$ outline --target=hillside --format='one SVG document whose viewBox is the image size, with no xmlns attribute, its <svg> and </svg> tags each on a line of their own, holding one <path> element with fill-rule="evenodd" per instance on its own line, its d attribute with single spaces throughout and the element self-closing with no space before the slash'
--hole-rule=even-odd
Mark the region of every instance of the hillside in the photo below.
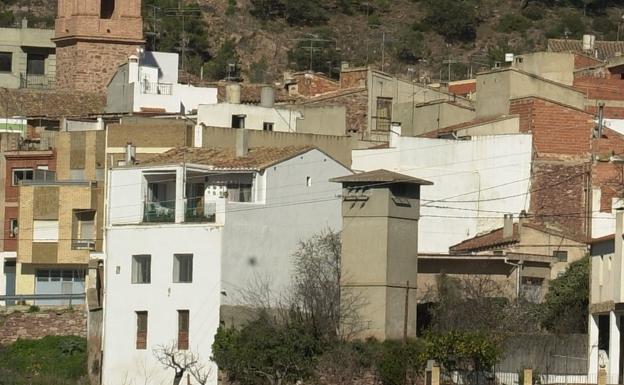
<svg viewBox="0 0 624 385">
<path fill-rule="evenodd" d="M 616 40 L 622 13 L 621 1 L 589 0 L 536 0 L 527 2 L 519 0 L 375 0 L 364 1 L 348 0 L 193 0 L 180 7 L 177 0 L 145 0 L 145 30 L 156 34 L 146 36 L 149 44 L 160 50 L 183 50 L 188 54 L 183 67 L 198 75 L 203 62 L 205 77 L 211 79 L 228 76 L 227 64 L 237 62 L 243 78 L 259 81 L 279 80 L 283 71 L 308 69 L 311 63 L 314 70 L 337 75 L 342 61 L 354 66 L 369 64 L 406 77 L 419 75 L 432 81 L 448 79 L 450 62 L 451 80 L 458 79 L 501 60 L 506 52 L 521 53 L 545 48 L 546 38 L 579 38 L 584 33 L 595 33 L 598 39 Z M 28 17 L 31 25 L 50 25 L 54 15 L 54 0 L 0 0 L 0 24 L 18 23 L 22 16 Z"/>
</svg>

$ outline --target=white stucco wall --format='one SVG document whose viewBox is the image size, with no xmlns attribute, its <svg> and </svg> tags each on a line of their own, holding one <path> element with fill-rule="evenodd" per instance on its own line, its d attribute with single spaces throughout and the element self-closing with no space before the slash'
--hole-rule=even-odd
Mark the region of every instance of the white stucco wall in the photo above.
<svg viewBox="0 0 624 385">
<path fill-rule="evenodd" d="M 198 124 L 203 124 L 207 126 L 231 128 L 232 122 L 232 115 L 246 115 L 245 124 L 245 129 L 262 130 L 264 121 L 274 123 L 273 131 L 286 132 L 296 132 L 296 120 L 302 118 L 302 113 L 291 109 L 277 108 L 268 108 L 254 105 L 223 103 L 218 104 L 200 105 L 198 109 Z"/>
<path fill-rule="evenodd" d="M 448 252 L 448 247 L 483 232 L 502 226 L 504 213 L 518 213 L 523 209 L 527 210 L 530 202 L 529 187 L 532 146 L 532 135 L 515 134 L 511 135 L 483 136 L 461 141 L 436 139 L 400 137 L 397 148 L 353 151 L 353 170 L 367 171 L 383 168 L 432 181 L 434 186 L 423 186 L 421 190 L 421 218 L 419 224 L 419 252 Z"/>
<path fill-rule="evenodd" d="M 341 184 L 328 182 L 330 178 L 351 174 L 350 170 L 330 158 L 318 150 L 313 150 L 302 155 L 279 164 L 266 170 L 266 205 L 244 204 L 228 204 L 225 221 L 222 266 L 223 289 L 227 292 L 226 301 L 231 304 L 238 302 L 240 290 L 249 288 L 256 279 L 269 280 L 276 294 L 289 285 L 292 271 L 291 257 L 299 242 L 330 228 L 336 231 L 342 230 L 341 198 Z M 306 185 L 306 177 L 311 177 L 311 187 Z"/>
<path fill-rule="evenodd" d="M 134 101 L 133 112 L 140 112 L 142 108 L 163 108 L 168 113 L 186 113 L 188 114 L 197 109 L 200 104 L 217 104 L 217 89 L 206 87 L 195 87 L 191 85 L 176 84 L 172 84 L 171 91 L 171 95 L 141 93 L 141 87 L 134 87 Z"/>
<path fill-rule="evenodd" d="M 136 384 L 171 384 L 174 372 L 170 369 L 164 369 L 155 358 L 153 351 L 158 345 L 174 343 L 177 338 L 178 318 L 177 310 L 189 310 L 189 350 L 201 357 L 202 361 L 210 366 L 211 348 L 219 322 L 220 286 L 220 263 L 222 228 L 203 224 L 187 225 L 171 224 L 165 225 L 117 226 L 107 228 L 106 290 L 105 295 L 103 385 Z M 193 283 L 173 283 L 173 257 L 175 253 L 193 253 Z M 131 284 L 131 261 L 134 254 L 151 254 L 151 284 Z M 136 311 L 148 311 L 147 350 L 136 350 Z M 213 364 L 210 384 L 216 384 L 216 369 Z"/>
</svg>

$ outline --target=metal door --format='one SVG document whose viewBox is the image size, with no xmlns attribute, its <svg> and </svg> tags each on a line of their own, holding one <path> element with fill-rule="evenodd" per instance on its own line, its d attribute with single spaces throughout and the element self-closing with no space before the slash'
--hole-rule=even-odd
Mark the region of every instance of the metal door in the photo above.
<svg viewBox="0 0 624 385">
<path fill-rule="evenodd" d="M 5 291 L 5 295 L 9 296 L 11 295 L 15 295 L 16 269 L 16 261 L 6 261 L 4 264 L 4 269 L 6 284 Z M 5 305 L 8 306 L 15 305 L 15 301 L 11 300 L 12 301 L 6 301 Z"/>
</svg>

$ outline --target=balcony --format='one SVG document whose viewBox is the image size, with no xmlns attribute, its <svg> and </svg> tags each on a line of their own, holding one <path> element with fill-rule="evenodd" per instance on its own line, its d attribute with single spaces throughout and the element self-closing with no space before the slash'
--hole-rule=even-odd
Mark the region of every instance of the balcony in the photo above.
<svg viewBox="0 0 624 385">
<path fill-rule="evenodd" d="M 55 77 L 50 75 L 40 74 L 28 74 L 20 73 L 20 88 L 41 89 L 51 89 L 55 87 Z"/>
<path fill-rule="evenodd" d="M 145 81 L 141 81 L 140 88 L 142 94 L 166 95 L 172 95 L 172 83 L 161 83 Z"/>
<path fill-rule="evenodd" d="M 205 202 L 203 197 L 195 197 L 193 198 L 188 198 L 186 204 L 184 221 L 190 223 L 198 223 L 205 222 L 212 223 L 216 222 L 216 202 Z"/>
<path fill-rule="evenodd" d="M 145 202 L 144 209 L 143 222 L 150 223 L 175 223 L 175 201 L 162 201 L 160 202 Z"/>
</svg>

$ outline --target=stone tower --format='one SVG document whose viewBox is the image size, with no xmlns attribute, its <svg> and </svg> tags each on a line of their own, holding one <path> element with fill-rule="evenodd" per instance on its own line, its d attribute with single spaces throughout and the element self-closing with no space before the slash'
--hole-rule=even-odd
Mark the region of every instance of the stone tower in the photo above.
<svg viewBox="0 0 624 385">
<path fill-rule="evenodd" d="M 136 54 L 136 50 L 144 43 L 142 31 L 141 0 L 58 0 L 58 16 L 56 20 L 54 41 L 56 45 L 57 65 L 57 88 L 102 93 L 106 91 L 106 87 L 119 65 L 126 62 L 129 55 Z"/>
<path fill-rule="evenodd" d="M 377 170 L 333 179 L 343 185 L 342 204 L 343 226 L 342 232 L 341 289 L 343 297 L 359 304 L 357 309 L 348 309 L 359 313 L 355 337 L 362 338 L 374 337 L 381 340 L 416 336 L 416 294 L 418 235 L 418 222 L 420 214 L 420 187 L 431 182 L 385 170 Z M 342 327 L 353 327 L 352 321 L 345 321 L 351 323 Z"/>
</svg>

